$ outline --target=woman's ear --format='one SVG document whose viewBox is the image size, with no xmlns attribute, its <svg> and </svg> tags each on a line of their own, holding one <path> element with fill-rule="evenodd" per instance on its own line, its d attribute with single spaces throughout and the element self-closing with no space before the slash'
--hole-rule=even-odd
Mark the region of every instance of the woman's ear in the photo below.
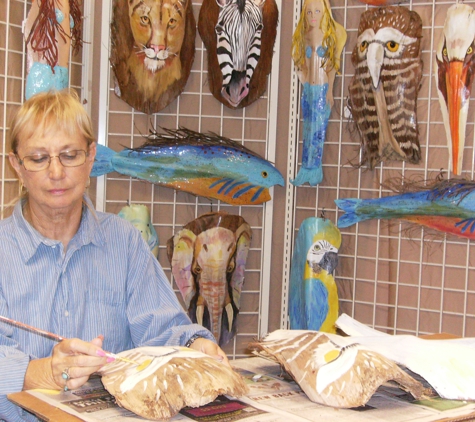
<svg viewBox="0 0 475 422">
<path fill-rule="evenodd" d="M 91 171 L 94 164 L 94 162 L 96 154 L 97 149 L 96 148 L 96 142 L 94 142 L 89 145 L 88 149 L 87 164 L 88 162 L 89 171 Z"/>
<path fill-rule="evenodd" d="M 9 160 L 12 167 L 13 167 L 21 181 L 21 177 L 20 172 L 21 166 L 18 160 L 18 158 L 13 152 L 9 152 Z"/>
</svg>

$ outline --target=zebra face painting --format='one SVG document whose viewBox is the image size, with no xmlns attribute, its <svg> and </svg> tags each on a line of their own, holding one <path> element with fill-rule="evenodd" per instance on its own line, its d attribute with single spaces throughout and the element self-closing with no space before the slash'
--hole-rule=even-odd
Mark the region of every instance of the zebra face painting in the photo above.
<svg viewBox="0 0 475 422">
<path fill-rule="evenodd" d="M 268 88 L 268 76 L 271 70 L 274 47 L 277 32 L 278 16 L 278 10 L 275 0 L 203 0 L 200 10 L 198 24 L 199 33 L 207 51 L 208 68 L 207 79 L 211 93 L 217 100 L 226 106 L 233 109 L 246 107 L 261 97 Z"/>
<path fill-rule="evenodd" d="M 217 39 L 217 57 L 223 77 L 221 93 L 232 106 L 236 106 L 248 95 L 250 82 L 260 57 L 261 47 L 261 36 L 263 28 L 262 12 L 261 7 L 265 0 L 216 0 L 220 8 L 217 24 L 215 28 Z"/>
</svg>

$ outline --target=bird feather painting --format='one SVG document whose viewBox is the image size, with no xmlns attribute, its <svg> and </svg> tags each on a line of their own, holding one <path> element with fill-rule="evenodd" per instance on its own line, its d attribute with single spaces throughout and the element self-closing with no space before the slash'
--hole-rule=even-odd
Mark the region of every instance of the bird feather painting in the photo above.
<svg viewBox="0 0 475 422">
<path fill-rule="evenodd" d="M 194 59 L 195 51 L 196 25 L 190 0 L 113 0 L 113 17 L 111 23 L 111 64 L 115 77 L 115 94 L 135 109 L 150 114 L 160 111 L 177 98 L 184 88 L 189 77 Z"/>
<path fill-rule="evenodd" d="M 100 371 L 103 385 L 116 400 L 119 405 L 145 418 L 153 420 L 167 420 L 175 415 L 185 406 L 194 407 L 202 406 L 212 401 L 219 395 L 227 394 L 235 397 L 239 397 L 248 392 L 248 388 L 240 375 L 235 372 L 227 365 L 203 353 L 185 347 L 142 347 L 118 353 L 119 358 L 126 358 L 129 362 L 118 359 L 104 366 Z M 139 364 L 131 363 L 130 360 Z"/>
<path fill-rule="evenodd" d="M 31 2 L 31 8 L 24 23 L 24 31 L 27 48 L 27 74 L 25 92 L 25 98 L 28 99 L 35 94 L 53 89 L 61 90 L 67 88 L 69 84 L 69 61 L 72 45 L 72 54 L 76 54 L 82 45 L 82 17 L 79 0 L 39 0 Z"/>
<path fill-rule="evenodd" d="M 95 162 L 91 174 L 93 178 L 113 171 L 143 180 L 190 193 L 220 200 L 233 205 L 255 205 L 271 200 L 269 188 L 275 185 L 284 185 L 284 180 L 280 172 L 269 162 L 236 141 L 214 134 L 205 134 L 182 128 L 177 130 L 165 129 L 166 133 L 162 134 L 152 131 L 148 137 L 148 141 L 139 148 L 125 149 L 118 153 L 102 145 L 98 145 Z"/>
<path fill-rule="evenodd" d="M 341 243 L 341 235 L 339 230 L 329 219 L 312 217 L 304 220 L 301 225 L 295 243 L 291 265 L 289 293 L 289 319 L 291 329 L 308 329 L 335 333 L 335 322 L 338 317 L 338 296 L 337 287 L 332 274 L 338 262 L 338 253 Z"/>
<path fill-rule="evenodd" d="M 450 169 L 456 175 L 460 175 L 462 170 L 463 153 L 465 141 L 466 126 L 472 85 L 475 72 L 475 15 L 474 10 L 471 6 L 461 3 L 456 3 L 448 9 L 442 35 L 436 50 L 436 76 L 439 99 L 448 142 Z"/>
<path fill-rule="evenodd" d="M 134 204 L 123 207 L 119 212 L 118 216 L 128 221 L 141 232 L 142 237 L 148 245 L 154 256 L 158 258 L 159 244 L 158 236 L 152 223 L 149 208 L 145 205 Z"/>
<path fill-rule="evenodd" d="M 461 179 L 450 179 L 448 180 L 435 180 L 433 184 L 418 188 L 416 183 L 408 185 L 414 191 L 408 191 L 402 194 L 372 199 L 363 199 L 351 198 L 335 200 L 336 205 L 345 212 L 338 220 L 337 224 L 339 228 L 344 228 L 365 220 L 374 219 L 391 219 L 396 218 L 419 224 L 439 231 L 470 239 L 475 239 L 475 182 Z"/>
<path fill-rule="evenodd" d="M 229 214 L 224 212 L 216 212 L 203 215 L 187 224 L 167 242 L 168 257 L 171 265 L 173 275 L 183 298 L 191 320 L 204 326 L 210 330 L 222 346 L 228 343 L 236 333 L 236 326 L 237 316 L 239 312 L 241 291 L 244 281 L 244 272 L 252 235 L 251 228 L 241 216 Z"/>
<path fill-rule="evenodd" d="M 262 352 L 266 356 L 273 358 L 289 373 L 311 401 L 336 408 L 351 408 L 365 405 L 379 386 L 389 380 L 395 381 L 403 389 L 409 392 L 413 397 L 418 398 L 429 395 L 431 391 L 423 387 L 421 383 L 417 381 L 405 372 L 389 359 L 359 344 L 355 341 L 338 335 L 306 330 L 276 330 L 259 342 L 253 343 L 249 347 Z"/>
<path fill-rule="evenodd" d="M 352 54 L 352 62 L 355 68 L 355 74 L 350 83 L 349 92 L 349 106 L 361 140 L 362 157 L 361 164 L 367 164 L 371 170 L 383 161 L 392 160 L 406 161 L 415 164 L 419 163 L 421 157 L 416 114 L 417 98 L 422 76 L 422 65 L 420 44 L 422 35 L 422 20 L 417 13 L 401 6 L 389 6 L 380 8 L 372 8 L 362 14 L 358 31 L 358 38 Z"/>
<path fill-rule="evenodd" d="M 233 109 L 245 107 L 258 99 L 265 91 L 267 87 L 267 77 L 271 71 L 272 59 L 277 31 L 278 11 L 275 0 L 204 0 L 200 10 L 198 28 L 200 35 L 207 50 L 208 64 L 208 78 L 211 91 L 214 97 L 228 107 Z"/>
</svg>

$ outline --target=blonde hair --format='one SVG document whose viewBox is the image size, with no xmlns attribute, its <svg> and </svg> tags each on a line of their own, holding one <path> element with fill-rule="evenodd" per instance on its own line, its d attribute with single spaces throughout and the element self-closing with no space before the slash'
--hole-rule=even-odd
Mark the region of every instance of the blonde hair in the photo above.
<svg viewBox="0 0 475 422">
<path fill-rule="evenodd" d="M 51 129 L 61 130 L 66 134 L 72 136 L 77 133 L 78 130 L 87 142 L 88 147 L 95 141 L 92 126 L 91 120 L 84 108 L 80 103 L 79 98 L 76 92 L 72 90 L 51 90 L 51 91 L 39 93 L 33 96 L 22 105 L 14 117 L 10 128 L 11 148 L 12 152 L 17 154 L 20 138 L 27 139 L 38 133 L 42 136 Z"/>
<path fill-rule="evenodd" d="M 323 58 L 322 66 L 327 72 L 333 69 L 337 72 L 339 71 L 340 60 L 338 56 L 337 47 L 337 30 L 336 26 L 339 25 L 333 18 L 328 1 L 329 0 L 320 0 L 324 8 L 324 12 L 320 24 L 320 28 L 323 33 L 323 38 L 322 45 L 325 49 L 325 54 Z M 299 69 L 305 71 L 307 70 L 305 59 L 305 34 L 308 30 L 308 25 L 306 15 L 306 8 L 309 3 L 315 0 L 305 0 L 303 5 L 301 14 L 292 39 L 292 56 L 295 66 Z"/>
</svg>

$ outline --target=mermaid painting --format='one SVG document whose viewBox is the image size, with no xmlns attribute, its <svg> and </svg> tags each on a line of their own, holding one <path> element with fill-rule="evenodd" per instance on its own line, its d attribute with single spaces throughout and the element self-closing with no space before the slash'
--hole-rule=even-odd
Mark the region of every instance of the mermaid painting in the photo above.
<svg viewBox="0 0 475 422">
<path fill-rule="evenodd" d="M 290 182 L 296 186 L 308 183 L 312 186 L 319 184 L 323 178 L 322 164 L 323 146 L 328 122 L 333 104 L 333 86 L 336 74 L 340 66 L 340 57 L 347 38 L 346 32 L 343 27 L 334 20 L 330 8 L 329 0 L 305 0 L 300 18 L 293 36 L 292 45 L 292 55 L 299 79 L 303 85 L 302 103 L 301 107 L 303 120 L 303 142 L 302 165 L 296 178 Z"/>
</svg>

